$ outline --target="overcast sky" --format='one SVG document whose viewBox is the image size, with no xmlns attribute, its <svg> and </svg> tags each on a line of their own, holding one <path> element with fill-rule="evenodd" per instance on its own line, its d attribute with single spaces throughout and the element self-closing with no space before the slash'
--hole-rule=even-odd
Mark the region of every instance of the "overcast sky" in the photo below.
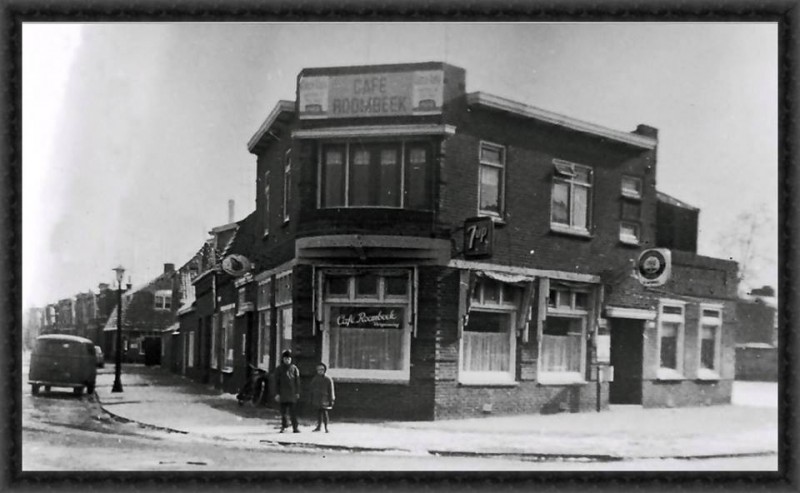
<svg viewBox="0 0 800 493">
<path fill-rule="evenodd" d="M 307 24 L 111 24 L 24 24 L 23 29 L 23 306 L 42 305 L 112 281 L 112 268 L 122 263 L 136 285 L 159 275 L 167 262 L 182 266 L 201 245 L 211 228 L 228 222 L 227 199 L 236 200 L 236 221 L 255 208 L 255 158 L 245 146 L 279 98 L 293 100 L 297 73 L 304 67 L 427 61 L 444 61 L 467 69 L 467 91 L 480 90 L 626 132 L 642 123 L 659 128 L 657 188 L 701 209 L 699 254 L 726 256 L 719 236 L 741 226 L 736 215 L 758 209 L 768 227 L 758 240 L 759 253 L 765 259 L 753 285 L 777 283 L 777 27 L 773 24 Z"/>
</svg>

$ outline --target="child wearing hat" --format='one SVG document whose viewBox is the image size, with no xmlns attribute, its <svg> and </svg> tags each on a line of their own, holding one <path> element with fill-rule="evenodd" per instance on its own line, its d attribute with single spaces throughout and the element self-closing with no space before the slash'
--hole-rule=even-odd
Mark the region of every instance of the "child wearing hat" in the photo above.
<svg viewBox="0 0 800 493">
<path fill-rule="evenodd" d="M 312 431 L 319 432 L 323 424 L 326 434 L 328 431 L 328 424 L 329 420 L 328 411 L 332 409 L 335 401 L 334 383 L 332 378 L 326 374 L 327 366 L 321 362 L 316 365 L 316 373 L 311 382 L 311 401 L 318 414 L 317 427 Z"/>
<path fill-rule="evenodd" d="M 281 364 L 275 369 L 276 375 L 275 382 L 276 388 L 275 401 L 280 404 L 281 420 L 281 427 L 280 432 L 283 433 L 288 426 L 287 414 L 289 415 L 294 433 L 300 433 L 298 425 L 296 406 L 300 396 L 300 373 L 298 369 L 292 362 L 292 354 L 291 350 L 285 350 L 282 354 Z"/>
</svg>

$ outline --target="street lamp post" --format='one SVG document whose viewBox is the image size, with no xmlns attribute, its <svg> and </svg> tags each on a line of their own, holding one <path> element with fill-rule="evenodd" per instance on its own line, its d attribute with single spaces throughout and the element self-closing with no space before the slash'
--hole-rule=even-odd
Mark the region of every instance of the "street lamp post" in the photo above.
<svg viewBox="0 0 800 493">
<path fill-rule="evenodd" d="M 121 265 L 113 269 L 115 271 L 118 284 L 118 296 L 117 319 L 116 355 L 115 374 L 115 378 L 112 389 L 112 393 L 124 392 L 121 381 L 122 346 L 122 333 L 121 326 L 122 304 L 122 283 L 125 269 Z"/>
</svg>

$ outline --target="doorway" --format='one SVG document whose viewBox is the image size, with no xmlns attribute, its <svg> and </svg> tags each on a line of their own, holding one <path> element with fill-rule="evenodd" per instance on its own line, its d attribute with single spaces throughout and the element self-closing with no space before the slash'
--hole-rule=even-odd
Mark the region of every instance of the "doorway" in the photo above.
<svg viewBox="0 0 800 493">
<path fill-rule="evenodd" d="M 611 319 L 610 356 L 610 362 L 614 369 L 614 377 L 610 385 L 610 394 L 609 399 L 611 404 L 642 404 L 643 338 L 644 321 L 632 319 Z"/>
</svg>

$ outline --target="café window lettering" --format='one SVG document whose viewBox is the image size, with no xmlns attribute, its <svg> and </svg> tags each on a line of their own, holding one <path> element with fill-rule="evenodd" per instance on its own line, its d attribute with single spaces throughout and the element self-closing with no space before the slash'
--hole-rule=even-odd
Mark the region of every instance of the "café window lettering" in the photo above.
<svg viewBox="0 0 800 493">
<path fill-rule="evenodd" d="M 321 146 L 320 159 L 320 208 L 346 207 L 374 207 L 428 210 L 432 208 L 431 191 L 432 155 L 430 145 L 424 142 L 399 141 L 383 143 L 352 143 L 328 144 Z"/>
<path fill-rule="evenodd" d="M 323 360 L 328 364 L 331 375 L 357 380 L 408 380 L 410 361 L 410 337 L 413 324 L 411 318 L 410 271 L 402 269 L 394 271 L 343 272 L 329 271 L 323 277 L 323 297 L 325 318 L 323 341 Z"/>
</svg>

